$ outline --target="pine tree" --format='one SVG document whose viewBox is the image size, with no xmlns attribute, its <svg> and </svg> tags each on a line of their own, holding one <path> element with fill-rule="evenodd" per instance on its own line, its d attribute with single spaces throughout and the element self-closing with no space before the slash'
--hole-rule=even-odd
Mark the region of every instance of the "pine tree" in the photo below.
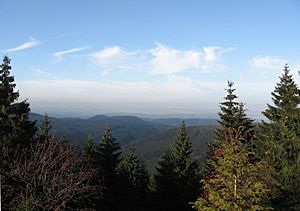
<svg viewBox="0 0 300 211">
<path fill-rule="evenodd" d="M 256 143 L 256 149 L 261 159 L 266 161 L 269 165 L 274 167 L 275 171 L 272 175 L 275 179 L 278 192 L 273 201 L 275 208 L 279 210 L 300 210 L 300 125 L 300 92 L 292 76 L 289 72 L 289 66 L 285 65 L 280 81 L 275 88 L 274 92 L 271 93 L 274 105 L 267 105 L 268 107 L 263 113 L 268 120 L 268 122 L 264 121 L 260 126 Z"/>
<path fill-rule="evenodd" d="M 246 115 L 245 107 L 244 109 L 244 104 L 239 102 L 235 101 L 238 97 L 234 93 L 236 89 L 233 88 L 234 83 L 228 81 L 228 87 L 226 90 L 228 94 L 227 95 L 224 99 L 225 99 L 225 101 L 220 103 L 220 112 L 218 112 L 219 118 L 221 119 L 217 122 L 220 124 L 220 128 L 216 130 L 216 140 L 218 140 L 218 136 L 222 137 L 224 132 L 229 128 L 233 128 L 237 131 L 241 125 L 243 129 L 242 134 L 244 138 L 248 139 L 253 137 L 253 132 L 254 127 L 252 123 L 254 121 Z"/>
<path fill-rule="evenodd" d="M 51 136 L 51 131 L 52 127 L 51 122 L 49 119 L 48 113 L 47 115 L 46 113 L 41 123 L 40 130 L 41 134 L 40 135 L 40 139 L 43 140 L 48 140 Z"/>
<path fill-rule="evenodd" d="M 119 143 L 117 143 L 115 138 L 113 138 L 109 129 L 105 129 L 104 134 L 101 139 L 99 143 L 96 147 L 95 152 L 96 165 L 98 170 L 98 174 L 103 182 L 104 188 L 103 193 L 103 197 L 98 204 L 98 208 L 105 210 L 116 210 L 120 209 L 118 199 L 118 190 L 120 185 L 119 182 L 119 177 L 117 173 L 117 168 L 120 162 L 120 157 L 121 153 Z"/>
<path fill-rule="evenodd" d="M 17 102 L 19 95 L 18 91 L 14 90 L 16 85 L 14 82 L 14 77 L 10 75 L 11 68 L 10 64 L 10 60 L 6 55 L 3 59 L 3 63 L 0 66 L 0 128 L 1 150 L 1 155 L 9 153 L 12 149 L 16 149 L 17 146 L 24 147 L 28 147 L 32 141 L 36 130 L 35 122 L 31 122 L 29 119 L 29 114 L 30 110 L 29 105 L 26 101 Z"/>
<path fill-rule="evenodd" d="M 242 133 L 243 129 L 242 127 L 237 131 L 231 127 L 223 136 L 223 141 L 221 146 L 222 150 L 222 155 L 217 157 L 216 161 L 210 160 L 209 162 L 214 168 L 214 176 L 207 179 L 203 182 L 205 190 L 209 193 L 206 198 L 200 197 L 195 203 L 193 207 L 200 211 L 211 210 L 267 210 L 271 208 L 265 204 L 264 198 L 271 193 L 268 187 L 268 179 L 264 173 L 268 171 L 266 163 L 262 162 L 253 163 L 249 161 L 253 155 L 250 146 L 244 143 Z"/>
<path fill-rule="evenodd" d="M 244 108 L 244 104 L 236 101 L 237 97 L 234 93 L 236 89 L 233 88 L 234 83 L 228 81 L 228 88 L 226 89 L 227 93 L 226 97 L 224 102 L 220 103 L 220 111 L 218 113 L 220 120 L 218 121 L 220 125 L 218 129 L 215 132 L 215 138 L 213 142 L 208 145 L 208 162 L 207 160 L 204 176 L 204 181 L 208 181 L 214 178 L 217 173 L 215 167 L 218 166 L 218 159 L 223 156 L 224 136 L 230 128 L 231 131 L 239 131 L 242 138 L 240 140 L 245 144 L 250 147 L 253 143 L 254 125 L 252 124 L 253 120 L 248 117 Z M 201 191 L 201 197 L 207 200 L 209 197 L 210 193 L 205 187 Z"/>
<path fill-rule="evenodd" d="M 156 190 L 159 199 L 165 199 L 161 202 L 166 206 L 163 210 L 190 210 L 191 208 L 189 202 L 196 200 L 197 196 L 199 193 L 199 185 L 200 179 L 199 166 L 197 161 L 192 155 L 192 144 L 187 134 L 186 127 L 185 123 L 183 123 L 177 135 L 176 140 L 173 145 L 171 149 L 164 155 L 159 163 L 159 167 L 157 167 L 157 173 L 154 178 L 155 178 Z M 165 200 L 169 200 L 169 203 L 166 201 Z"/>
<path fill-rule="evenodd" d="M 83 149 L 84 153 L 90 155 L 88 156 L 94 157 L 94 156 L 96 145 L 92 136 L 90 135 L 89 135 Z"/>
<path fill-rule="evenodd" d="M 118 173 L 120 177 L 121 182 L 120 193 L 121 204 L 122 210 L 135 211 L 133 210 L 140 211 L 145 210 L 145 203 L 148 190 L 148 186 L 149 180 L 148 175 L 143 162 L 139 160 L 136 154 L 135 147 L 131 145 L 127 154 L 124 155 L 119 165 L 118 169 Z"/>
</svg>

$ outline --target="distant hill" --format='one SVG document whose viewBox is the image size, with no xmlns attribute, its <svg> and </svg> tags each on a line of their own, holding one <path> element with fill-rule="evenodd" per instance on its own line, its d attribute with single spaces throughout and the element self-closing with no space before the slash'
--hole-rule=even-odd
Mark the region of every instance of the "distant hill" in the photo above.
<svg viewBox="0 0 300 211">
<path fill-rule="evenodd" d="M 165 118 L 147 119 L 145 118 L 144 120 L 155 123 L 162 124 L 170 126 L 176 126 L 176 127 L 180 126 L 183 121 L 188 125 L 190 126 L 203 125 L 215 125 L 217 124 L 217 120 L 212 118 L 189 118 L 185 119 L 181 118 Z"/>
<path fill-rule="evenodd" d="M 114 137 L 120 142 L 121 146 L 125 146 L 133 142 L 137 142 L 137 140 L 141 140 L 145 137 L 168 130 L 168 129 L 172 128 L 171 126 L 145 121 L 137 117 L 131 116 L 116 116 L 110 117 L 103 115 L 97 115 L 87 119 L 75 118 L 57 118 L 49 117 L 52 124 L 52 130 L 55 135 L 70 140 L 78 146 L 82 146 L 90 134 L 93 137 L 95 142 L 99 140 L 103 134 L 104 129 L 108 127 L 110 128 L 112 132 Z M 39 126 L 43 116 L 35 113 L 31 113 L 30 118 L 37 121 L 37 125 Z"/>
<path fill-rule="evenodd" d="M 111 130 L 113 135 L 124 149 L 131 143 L 135 143 L 139 156 L 145 161 L 148 168 L 152 171 L 156 162 L 167 149 L 175 140 L 178 126 L 182 123 L 183 119 L 188 126 L 188 133 L 193 143 L 194 155 L 203 163 L 206 153 L 207 143 L 213 139 L 213 132 L 216 127 L 216 121 L 212 119 L 187 119 L 171 118 L 149 119 L 143 119 L 133 116 L 114 116 L 110 117 L 103 115 L 97 115 L 87 119 L 75 118 L 57 118 L 49 117 L 52 124 L 52 130 L 55 135 L 69 140 L 81 148 L 90 134 L 93 137 L 95 142 L 99 141 L 105 128 L 109 127 Z M 35 113 L 31 113 L 30 118 L 37 121 L 37 125 L 39 126 L 43 116 Z"/>
</svg>

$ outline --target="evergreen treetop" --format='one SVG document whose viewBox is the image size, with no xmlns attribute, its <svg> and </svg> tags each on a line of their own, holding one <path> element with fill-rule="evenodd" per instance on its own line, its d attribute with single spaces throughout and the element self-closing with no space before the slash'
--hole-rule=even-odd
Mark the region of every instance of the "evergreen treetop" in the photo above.
<svg viewBox="0 0 300 211">
<path fill-rule="evenodd" d="M 266 109 L 263 113 L 268 120 L 263 122 L 260 126 L 257 136 L 256 145 L 256 150 L 259 158 L 266 162 L 275 169 L 275 174 L 271 175 L 274 179 L 278 194 L 274 196 L 273 204 L 276 210 L 300 210 L 300 127 L 300 91 L 292 76 L 289 72 L 290 71 L 288 65 L 284 65 L 283 73 L 272 94 L 273 105 L 268 104 Z"/>
<path fill-rule="evenodd" d="M 29 148 L 30 143 L 33 139 L 36 130 L 35 122 L 31 122 L 29 119 L 29 114 L 30 110 L 29 105 L 26 101 L 17 102 L 19 95 L 18 91 L 14 90 L 16 85 L 14 82 L 14 77 L 10 75 L 11 68 L 10 64 L 10 60 L 6 55 L 3 59 L 3 62 L 0 66 L 0 128 L 1 150 L 8 151 L 12 150 L 12 145 L 15 149 L 16 145 L 21 145 Z"/>
<path fill-rule="evenodd" d="M 51 134 L 51 131 L 52 127 L 51 122 L 49 118 L 48 114 L 45 114 L 45 115 L 41 123 L 40 130 L 41 132 L 40 137 L 42 140 L 46 140 L 50 138 Z"/>
</svg>

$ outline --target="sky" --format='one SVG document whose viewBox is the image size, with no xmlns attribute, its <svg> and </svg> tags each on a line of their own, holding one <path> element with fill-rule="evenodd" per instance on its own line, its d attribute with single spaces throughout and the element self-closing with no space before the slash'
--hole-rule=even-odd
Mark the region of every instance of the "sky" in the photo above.
<svg viewBox="0 0 300 211">
<path fill-rule="evenodd" d="M 184 1 L 168 0 L 55 0 L 48 1 L 27 0 L 0 0 L 0 17 L 1 26 L 0 41 L 0 49 L 2 56 L 7 55 L 11 58 L 12 72 L 22 99 L 28 99 L 33 112 L 66 115 L 90 115 L 104 113 L 119 113 L 180 114 L 195 115 L 216 114 L 226 94 L 227 81 L 233 81 L 240 101 L 244 102 L 249 114 L 256 116 L 266 108 L 266 103 L 271 103 L 271 93 L 279 80 L 284 64 L 288 63 L 296 81 L 299 85 L 300 55 L 300 0 L 253 0 L 249 1 L 229 0 L 188 0 Z"/>
</svg>

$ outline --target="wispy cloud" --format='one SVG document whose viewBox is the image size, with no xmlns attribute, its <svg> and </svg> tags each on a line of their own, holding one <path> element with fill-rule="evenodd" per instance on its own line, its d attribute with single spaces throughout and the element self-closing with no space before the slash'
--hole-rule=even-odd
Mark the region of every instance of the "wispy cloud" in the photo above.
<svg viewBox="0 0 300 211">
<path fill-rule="evenodd" d="M 278 57 L 264 56 L 256 56 L 248 61 L 251 66 L 255 69 L 261 69 L 280 70 L 282 67 L 285 62 L 286 64 L 286 61 L 285 60 Z"/>
<path fill-rule="evenodd" d="M 20 51 L 31 48 L 38 45 L 40 42 L 37 40 L 33 38 L 30 38 L 29 41 L 26 42 L 21 44 L 18 46 L 13 48 L 7 49 L 6 48 L 5 52 L 15 52 Z"/>
<path fill-rule="evenodd" d="M 32 70 L 33 68 L 33 72 L 36 77 L 46 79 L 44 78 L 49 79 L 56 79 L 58 78 L 47 71 L 43 70 L 39 68 L 33 67 Z"/>
<path fill-rule="evenodd" d="M 78 48 L 74 48 L 62 51 L 58 51 L 53 53 L 53 56 L 57 58 L 59 61 L 63 59 L 63 57 L 69 54 L 75 53 L 78 52 L 85 50 L 89 49 L 87 48 L 89 47 L 80 47 Z"/>
<path fill-rule="evenodd" d="M 103 75 L 105 75 L 118 71 L 124 72 L 125 71 L 140 71 L 144 70 L 145 66 L 146 59 L 143 51 L 128 51 L 124 49 L 119 46 L 111 46 L 113 47 L 108 47 L 104 49 L 93 54 L 92 57 L 96 63 L 101 69 Z"/>
<path fill-rule="evenodd" d="M 212 69 L 220 69 L 224 67 L 222 60 L 223 55 L 231 50 L 233 48 L 225 48 L 214 46 L 203 47 L 202 50 L 193 49 L 185 50 L 178 49 L 167 46 L 157 42 L 155 48 L 133 51 L 125 50 L 119 46 L 114 46 L 106 48 L 93 54 L 93 58 L 105 74 L 108 74 L 114 71 L 122 71 L 126 70 L 139 71 L 143 71 L 150 74 L 161 75 L 166 75 L 175 74 L 187 71 L 197 71 Z"/>
</svg>

